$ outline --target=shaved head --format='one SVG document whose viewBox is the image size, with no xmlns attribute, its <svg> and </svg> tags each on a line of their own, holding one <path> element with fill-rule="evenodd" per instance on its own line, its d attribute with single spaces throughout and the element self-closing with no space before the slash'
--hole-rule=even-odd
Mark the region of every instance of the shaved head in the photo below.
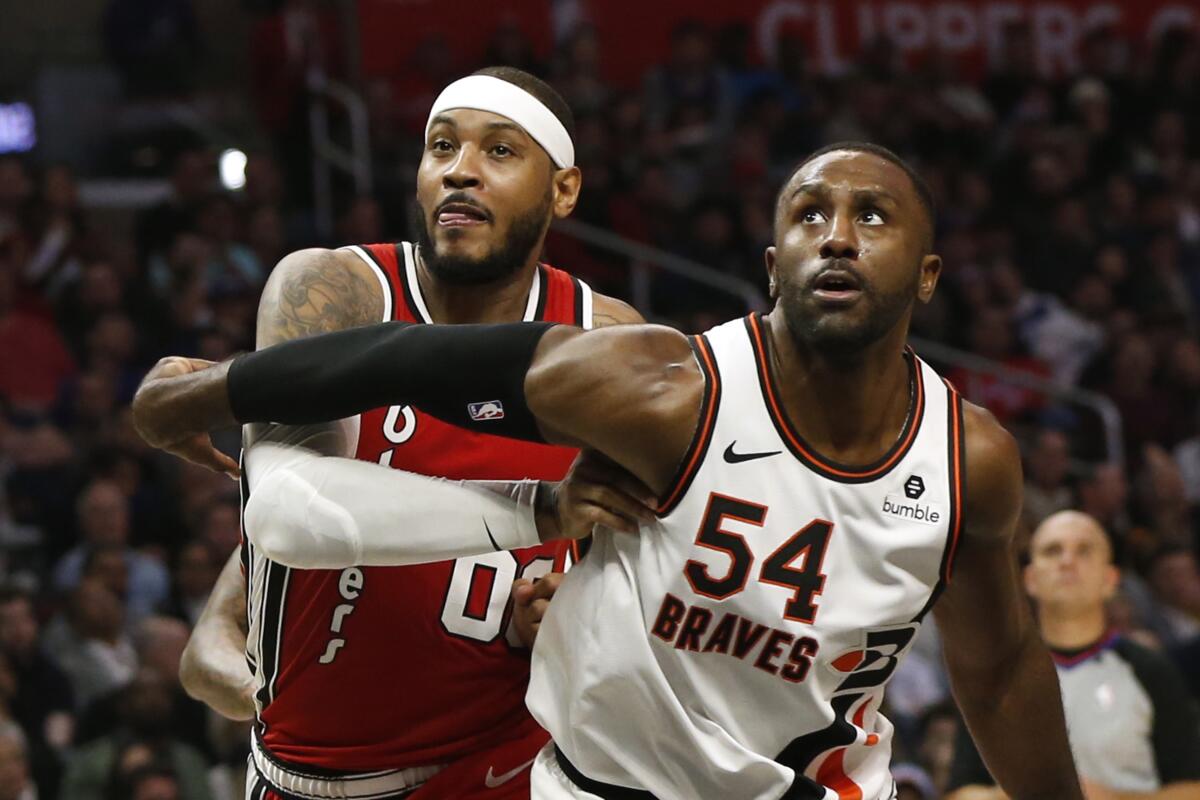
<svg viewBox="0 0 1200 800">
<path fill-rule="evenodd" d="M 1039 540 L 1043 547 L 1046 542 L 1056 539 L 1065 532 L 1073 533 L 1077 536 L 1090 539 L 1101 547 L 1109 564 L 1113 559 L 1113 548 L 1105 530 L 1095 518 L 1083 512 L 1074 510 L 1063 510 L 1055 513 L 1046 518 L 1033 532 L 1030 542 L 1031 553 L 1039 547 Z"/>
</svg>

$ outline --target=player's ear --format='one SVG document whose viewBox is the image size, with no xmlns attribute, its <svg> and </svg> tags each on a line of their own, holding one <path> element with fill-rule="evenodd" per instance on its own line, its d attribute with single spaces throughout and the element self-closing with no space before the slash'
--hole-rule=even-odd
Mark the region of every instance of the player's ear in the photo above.
<svg viewBox="0 0 1200 800">
<path fill-rule="evenodd" d="M 941 273 L 942 263 L 940 256 L 933 254 L 928 254 L 921 259 L 920 274 L 918 290 L 918 299 L 923 303 L 928 303 L 932 297 Z"/>
<path fill-rule="evenodd" d="M 1105 601 L 1111 600 L 1117 593 L 1119 588 L 1121 576 L 1119 569 L 1110 563 L 1106 568 L 1104 580 L 1104 593 L 1103 597 Z"/>
<path fill-rule="evenodd" d="M 582 184 L 582 175 L 579 167 L 573 166 L 568 168 L 555 170 L 553 177 L 553 213 L 556 218 L 565 218 L 571 214 L 577 203 Z"/>
<path fill-rule="evenodd" d="M 773 245 L 767 247 L 764 253 L 766 269 L 768 277 L 768 287 L 770 299 L 776 300 L 778 296 L 778 282 L 776 270 L 776 247 Z"/>
</svg>

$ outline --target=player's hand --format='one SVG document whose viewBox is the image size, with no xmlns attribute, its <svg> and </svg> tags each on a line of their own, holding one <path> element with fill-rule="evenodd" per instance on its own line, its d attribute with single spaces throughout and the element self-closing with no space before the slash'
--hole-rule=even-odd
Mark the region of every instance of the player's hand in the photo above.
<svg viewBox="0 0 1200 800">
<path fill-rule="evenodd" d="M 657 499 L 652 491 L 626 470 L 596 451 L 584 451 L 578 456 L 566 478 L 558 486 L 556 491 L 557 515 L 560 537 L 574 539 L 585 538 L 591 534 L 594 525 L 601 524 L 618 531 L 636 532 L 640 523 L 653 520 Z"/>
<path fill-rule="evenodd" d="M 513 604 L 512 622 L 522 643 L 527 647 L 532 649 L 537 636 L 541 621 L 564 576 L 563 573 L 550 573 L 532 582 L 524 578 L 514 581 L 512 590 Z"/>
<path fill-rule="evenodd" d="M 132 403 L 133 423 L 140 436 L 152 446 L 214 471 L 224 473 L 235 479 L 241 475 L 237 462 L 214 447 L 210 435 L 206 432 L 195 433 L 187 430 L 186 420 L 180 420 L 175 412 L 167 405 L 164 393 L 158 390 L 171 379 L 205 370 L 216 366 L 216 362 L 182 357 L 167 357 L 160 360 L 144 378 Z"/>
</svg>

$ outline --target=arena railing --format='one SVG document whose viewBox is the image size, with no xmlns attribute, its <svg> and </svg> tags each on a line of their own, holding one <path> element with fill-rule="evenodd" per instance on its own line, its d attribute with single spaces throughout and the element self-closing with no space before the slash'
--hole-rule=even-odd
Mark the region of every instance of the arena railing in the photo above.
<svg viewBox="0 0 1200 800">
<path fill-rule="evenodd" d="M 655 269 L 670 273 L 731 296 L 743 303 L 747 311 L 767 309 L 767 300 L 753 283 L 650 245 L 634 241 L 606 229 L 576 220 L 564 219 L 555 222 L 554 230 L 586 244 L 629 259 L 631 263 L 629 299 L 643 313 L 651 310 L 650 284 Z"/>
<path fill-rule="evenodd" d="M 312 69 L 307 76 L 307 84 L 310 94 L 309 117 L 312 140 L 314 207 L 316 229 L 321 238 L 327 240 L 332 237 L 334 227 L 333 170 L 337 169 L 352 179 L 356 193 L 362 197 L 371 193 L 369 126 L 367 106 L 361 95 L 348 85 L 331 79 L 318 69 Z M 331 133 L 331 116 L 336 106 L 344 112 L 349 124 L 349 147 L 344 147 L 335 141 Z"/>
<path fill-rule="evenodd" d="M 593 247 L 629 260 L 629 300 L 648 318 L 655 317 L 650 288 L 655 270 L 663 271 L 725 294 L 739 301 L 747 311 L 766 310 L 768 303 L 761 291 L 751 282 L 659 248 L 629 239 L 609 230 L 580 221 L 567 219 L 557 221 L 554 226 L 555 231 Z M 1084 407 L 1095 415 L 1103 429 L 1105 460 L 1114 463 L 1124 463 L 1124 450 L 1121 415 L 1113 401 L 1102 394 L 1061 384 L 1005 365 L 988 358 L 938 342 L 918 337 L 910 337 L 910 343 L 922 357 L 944 368 L 959 368 L 992 377 L 1002 382 L 1035 392 L 1059 402 Z"/>
<path fill-rule="evenodd" d="M 918 337 L 910 337 L 910 343 L 921 357 L 942 366 L 956 367 L 991 377 L 1064 403 L 1069 403 L 1089 409 L 1101 422 L 1104 432 L 1105 460 L 1112 463 L 1123 464 L 1125 458 L 1122 420 L 1119 410 L 1113 401 L 1103 394 L 1062 384 L 1021 370 L 1014 369 L 994 360 L 931 340 Z"/>
</svg>

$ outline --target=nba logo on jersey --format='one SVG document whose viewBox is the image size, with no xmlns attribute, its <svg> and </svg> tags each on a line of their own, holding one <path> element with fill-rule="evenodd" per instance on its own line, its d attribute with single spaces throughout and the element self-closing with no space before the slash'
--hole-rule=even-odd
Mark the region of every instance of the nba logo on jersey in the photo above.
<svg viewBox="0 0 1200 800">
<path fill-rule="evenodd" d="M 475 421 L 482 421 L 503 419 L 505 415 L 502 403 L 498 400 L 468 403 L 468 411 L 471 419 Z"/>
</svg>

